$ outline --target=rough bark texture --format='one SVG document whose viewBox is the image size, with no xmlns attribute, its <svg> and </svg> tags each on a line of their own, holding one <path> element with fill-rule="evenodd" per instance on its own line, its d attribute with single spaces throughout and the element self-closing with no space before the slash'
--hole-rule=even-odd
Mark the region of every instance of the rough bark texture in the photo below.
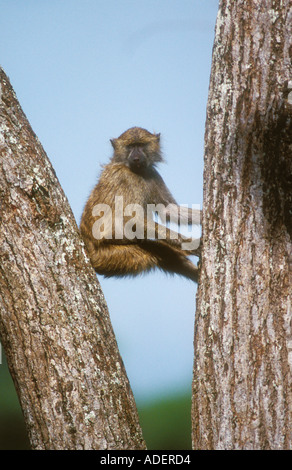
<svg viewBox="0 0 292 470">
<path fill-rule="evenodd" d="M 84 246 L 67 200 L 45 153 L 21 109 L 7 77 L 0 69 L 0 241 L 0 330 L 1 338 L 23 411 L 32 447 L 38 449 L 139 449 L 144 447 L 135 404 L 121 358 L 118 351 L 105 302 L 94 272 L 84 252 Z"/>
<path fill-rule="evenodd" d="M 291 0 L 221 0 L 217 20 L 207 114 L 205 149 L 202 268 L 198 293 L 195 333 L 195 354 L 193 388 L 193 447 L 203 449 L 292 449 L 291 393 L 292 340 L 291 297 L 292 293 L 291 258 L 292 214 L 292 106 L 288 96 L 287 81 L 292 78 L 292 17 Z"/>
</svg>

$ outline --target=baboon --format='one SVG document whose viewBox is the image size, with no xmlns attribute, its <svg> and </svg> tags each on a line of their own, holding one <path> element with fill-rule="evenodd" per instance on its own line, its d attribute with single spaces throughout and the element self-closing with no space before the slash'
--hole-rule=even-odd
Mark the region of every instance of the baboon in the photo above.
<svg viewBox="0 0 292 470">
<path fill-rule="evenodd" d="M 194 240 L 187 238 L 154 220 L 152 211 L 159 209 L 159 216 L 166 221 L 173 221 L 177 216 L 180 223 L 191 224 L 200 224 L 200 211 L 178 206 L 175 200 L 165 184 L 162 178 L 155 168 L 156 164 L 163 161 L 160 148 L 160 134 L 153 134 L 142 128 L 134 127 L 126 131 L 117 138 L 111 140 L 114 152 L 109 164 L 105 165 L 98 182 L 92 191 L 86 204 L 81 220 L 80 229 L 92 264 L 96 272 L 105 276 L 117 276 L 136 275 L 154 268 L 159 268 L 166 272 L 179 274 L 196 282 L 198 281 L 198 269 L 187 257 L 191 254 L 199 255 L 199 240 Z M 188 248 L 192 243 L 192 249 Z"/>
</svg>

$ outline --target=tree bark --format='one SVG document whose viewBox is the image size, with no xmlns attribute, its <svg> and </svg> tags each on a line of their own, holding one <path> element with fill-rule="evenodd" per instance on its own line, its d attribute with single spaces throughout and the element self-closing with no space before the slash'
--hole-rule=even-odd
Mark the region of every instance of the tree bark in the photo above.
<svg viewBox="0 0 292 470">
<path fill-rule="evenodd" d="M 71 210 L 51 165 L 45 153 L 22 111 L 4 70 L 0 69 L 0 225 L 0 335 L 23 411 L 32 448 L 39 449 L 140 449 L 145 447 L 141 432 L 135 403 L 113 333 L 106 304 L 94 271 L 85 253 L 83 244 Z"/>
<path fill-rule="evenodd" d="M 193 448 L 198 449 L 291 449 L 292 445 L 292 402 L 291 389 L 292 343 L 291 293 L 292 279 L 291 263 L 292 243 L 292 107 L 287 84 L 292 77 L 292 15 L 291 0 L 276 1 L 272 0 L 221 0 L 217 20 L 207 112 L 205 151 L 202 266 L 197 301 L 192 419 L 193 427 Z"/>
</svg>

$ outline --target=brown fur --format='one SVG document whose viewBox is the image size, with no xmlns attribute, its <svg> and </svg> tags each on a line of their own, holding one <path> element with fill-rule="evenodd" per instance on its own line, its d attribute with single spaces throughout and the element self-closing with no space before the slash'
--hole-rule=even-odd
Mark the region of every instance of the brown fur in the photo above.
<svg viewBox="0 0 292 470">
<path fill-rule="evenodd" d="M 108 204 L 113 210 L 113 222 L 115 218 L 114 205 L 116 196 L 123 196 L 124 207 L 133 203 L 141 205 L 144 209 L 146 214 L 147 204 L 156 204 L 161 203 L 166 206 L 170 203 L 176 203 L 161 177 L 155 168 L 155 164 L 162 160 L 158 135 L 150 133 L 144 129 L 135 127 L 126 131 L 118 138 L 111 141 L 114 148 L 114 154 L 109 164 L 105 166 L 97 184 L 91 193 L 85 207 L 81 221 L 80 228 L 91 262 L 97 273 L 107 276 L 115 276 L 136 275 L 157 267 L 165 271 L 180 274 L 197 282 L 198 269 L 186 256 L 191 253 L 181 250 L 181 243 L 187 239 L 178 234 L 175 240 L 170 238 L 172 232 L 167 228 L 166 239 L 158 240 L 162 225 L 155 223 L 155 240 L 146 240 L 146 223 L 142 222 L 145 236 L 143 240 L 139 239 L 129 240 L 125 238 L 121 240 L 115 238 L 114 222 L 111 227 L 112 231 L 112 239 L 103 238 L 99 240 L 93 237 L 92 228 L 98 217 L 92 215 L 93 208 L 98 204 Z M 141 161 L 143 166 L 136 166 L 136 160 Z M 134 163 L 130 161 L 133 148 Z M 130 219 L 125 217 L 124 222 Z"/>
</svg>

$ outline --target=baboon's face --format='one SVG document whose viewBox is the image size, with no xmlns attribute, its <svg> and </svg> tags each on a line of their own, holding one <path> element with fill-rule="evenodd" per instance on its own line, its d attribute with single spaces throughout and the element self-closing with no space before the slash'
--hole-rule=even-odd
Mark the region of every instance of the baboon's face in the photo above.
<svg viewBox="0 0 292 470">
<path fill-rule="evenodd" d="M 153 134 L 142 128 L 135 127 L 129 129 L 117 138 L 111 140 L 114 150 L 112 161 L 116 163 L 120 162 L 128 166 L 131 170 L 139 173 L 144 171 L 149 167 L 154 165 L 162 160 L 160 149 L 160 134 Z"/>
</svg>

